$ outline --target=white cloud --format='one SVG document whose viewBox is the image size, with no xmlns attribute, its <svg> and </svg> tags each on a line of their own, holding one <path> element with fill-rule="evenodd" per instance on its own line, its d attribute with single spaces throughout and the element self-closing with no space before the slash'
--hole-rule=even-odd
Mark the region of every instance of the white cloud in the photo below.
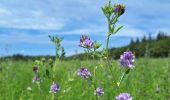
<svg viewBox="0 0 170 100">
<path fill-rule="evenodd" d="M 88 25 L 88 27 L 80 28 L 79 30 L 79 28 L 69 31 L 65 31 L 61 32 L 62 34 L 67 35 L 72 35 L 70 34 L 75 35 L 83 35 L 84 34 L 89 35 L 104 36 L 105 36 L 105 35 L 107 31 L 107 27 L 103 25 L 97 26 L 94 24 L 92 25 Z M 99 33 L 103 33 L 104 34 L 99 34 Z"/>
<path fill-rule="evenodd" d="M 9 15 L 10 15 L 12 14 L 13 13 L 8 10 L 3 8 L 2 8 L 0 8 L 0 16 Z"/>
<path fill-rule="evenodd" d="M 9 44 L 22 43 L 31 43 L 40 44 L 44 44 L 49 43 L 48 36 L 49 35 L 35 35 L 35 36 L 25 33 L 11 33 L 9 34 L 0 34 L 1 39 L 0 40 L 1 43 L 5 44 Z"/>
<path fill-rule="evenodd" d="M 5 1 L 1 2 L 1 5 L 8 9 L 0 9 L 0 14 L 6 14 L 6 16 L 0 16 L 0 26 L 3 27 L 23 28 L 30 29 L 48 29 L 59 30 L 61 29 L 67 24 L 68 20 L 76 19 L 81 20 L 85 18 L 90 18 L 86 16 L 91 13 L 92 15 L 94 11 L 93 7 L 95 8 L 97 5 L 95 7 L 90 5 L 95 5 L 95 3 L 90 3 L 93 1 L 86 1 L 80 2 L 79 0 L 67 1 L 66 0 L 62 1 L 53 1 L 49 0 L 45 1 L 35 1 L 31 0 L 22 2 L 19 0 L 15 0 L 15 2 L 13 1 Z M 87 10 L 84 9 L 85 6 Z M 91 9 L 91 11 L 89 10 L 87 9 Z M 10 13 L 9 11 L 10 9 Z M 83 10 L 83 14 L 82 12 Z"/>
<path fill-rule="evenodd" d="M 148 33 L 140 29 L 133 28 L 129 27 L 125 27 L 121 30 L 116 34 L 115 33 L 115 37 L 123 37 L 121 36 L 126 37 L 130 37 L 134 38 L 139 37 L 143 37 L 143 36 L 148 34 Z"/>
<path fill-rule="evenodd" d="M 25 0 L 24 2 L 21 0 L 14 0 L 10 1 L 5 0 L 1 1 L 0 8 L 0 27 L 15 28 L 8 33 L 0 33 L 0 43 L 8 44 L 21 43 L 44 44 L 49 44 L 51 43 L 48 38 L 48 33 L 54 32 L 50 30 L 54 30 L 55 34 L 56 32 L 64 36 L 76 35 L 80 35 L 84 34 L 91 35 L 100 40 L 101 36 L 103 39 L 107 34 L 107 20 L 104 16 L 100 8 L 109 0 L 44 0 L 46 1 L 38 0 Z M 142 37 L 150 32 L 154 35 L 161 31 L 170 32 L 169 27 L 170 25 L 168 21 L 170 17 L 170 2 L 166 0 L 167 1 L 155 0 L 139 0 L 141 1 L 135 0 L 116 0 L 113 2 L 123 2 L 126 6 L 126 10 L 125 14 L 121 16 L 120 20 L 120 24 L 126 26 L 122 30 L 112 37 L 115 38 L 126 37 L 131 38 Z M 78 40 L 64 40 L 63 44 L 68 46 L 77 45 Z M 28 34 L 30 29 L 35 29 L 39 31 L 39 35 L 35 32 L 36 35 Z M 27 29 L 21 32 L 14 29 Z M 42 30 L 42 34 L 40 33 Z"/>
<path fill-rule="evenodd" d="M 67 0 L 57 1 L 49 0 L 43 1 L 43 2 L 39 0 L 36 1 L 30 0 L 23 2 L 20 1 L 22 0 L 15 0 L 15 2 L 13 1 L 4 1 L 0 4 L 7 9 L 0 9 L 0 13 L 9 14 L 6 16 L 0 16 L 0 26 L 3 27 L 7 27 L 22 28 L 31 29 L 60 30 L 64 31 L 66 30 L 61 30 L 65 27 L 70 27 L 66 25 L 72 25 L 83 26 L 79 29 L 72 29 L 77 32 L 65 32 L 65 34 L 79 34 L 79 30 L 85 33 L 89 33 L 89 30 L 92 30 L 90 25 L 92 24 L 94 25 L 98 25 L 99 29 L 99 30 L 94 30 L 92 31 L 99 32 L 101 27 L 99 26 L 104 26 L 106 20 L 102 13 L 101 9 L 100 9 L 108 0 L 107 1 L 95 0 L 84 0 L 86 1 L 74 0 L 69 1 Z M 156 25 L 166 25 L 163 23 L 169 23 L 167 22 L 161 23 L 163 22 L 159 20 L 164 17 L 166 21 L 169 17 L 165 18 L 165 15 L 166 16 L 170 16 L 168 13 L 169 13 L 169 9 L 170 3 L 166 1 L 162 2 L 161 0 L 161 5 L 159 0 L 149 0 L 151 1 L 145 0 L 139 1 L 135 0 L 131 0 L 129 1 L 125 0 L 119 1 L 121 0 L 116 0 L 113 2 L 121 2 L 126 4 L 127 5 L 127 9 L 124 15 L 120 18 L 121 22 L 124 22 L 124 25 L 141 26 L 145 28 L 150 29 Z M 156 21 L 153 21 L 152 19 L 158 20 Z M 76 20 L 78 20 L 77 24 Z"/>
<path fill-rule="evenodd" d="M 0 43 L 5 44 L 7 44 L 11 45 L 19 43 L 23 43 L 24 46 L 24 43 L 37 44 L 48 44 L 52 45 L 52 43 L 48 37 L 49 34 L 45 34 L 33 35 L 26 33 L 13 33 L 9 34 L 0 34 L 1 40 L 0 38 Z M 63 41 L 62 44 L 63 45 L 67 46 L 72 45 L 78 45 L 79 41 L 80 40 L 67 40 L 67 39 Z"/>
</svg>

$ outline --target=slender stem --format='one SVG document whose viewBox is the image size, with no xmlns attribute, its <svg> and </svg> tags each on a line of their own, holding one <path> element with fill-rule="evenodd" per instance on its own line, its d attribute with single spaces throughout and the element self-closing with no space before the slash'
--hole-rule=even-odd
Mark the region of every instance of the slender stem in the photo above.
<svg viewBox="0 0 170 100">
<path fill-rule="evenodd" d="M 108 18 L 107 16 L 108 22 L 108 33 L 106 43 L 106 57 L 107 63 L 106 63 L 109 68 L 110 72 L 112 75 L 113 77 L 113 73 L 109 60 L 109 42 L 111 34 L 110 35 L 111 27 L 111 18 L 110 20 L 111 14 L 109 14 Z M 109 4 L 110 6 L 110 2 L 109 0 Z"/>
<path fill-rule="evenodd" d="M 90 56 L 89 52 L 90 54 L 90 52 L 88 48 L 87 49 L 87 54 L 86 58 L 87 57 L 86 59 L 87 61 Z"/>
<path fill-rule="evenodd" d="M 59 61 L 60 60 L 56 58 L 54 63 L 53 70 L 53 82 L 55 78 L 55 73 L 57 69 L 56 68 L 58 67 L 56 67 Z"/>
<path fill-rule="evenodd" d="M 113 77 L 113 72 L 109 63 L 109 42 L 111 34 L 110 35 L 111 25 L 111 21 L 110 16 L 111 18 L 111 14 L 110 13 L 108 19 L 107 17 L 108 21 L 108 32 L 106 44 L 106 54 L 107 66 L 108 66 L 110 71 Z M 109 4 L 110 6 L 110 2 L 109 0 Z"/>
<path fill-rule="evenodd" d="M 118 83 L 117 84 L 119 87 L 125 75 L 125 72 L 124 72 L 121 77 Z"/>
<path fill-rule="evenodd" d="M 37 82 L 38 89 L 41 90 L 40 82 Z"/>
<path fill-rule="evenodd" d="M 97 88 L 96 83 L 96 70 L 94 66 L 94 78 L 93 82 L 94 86 L 94 90 Z M 98 100 L 98 97 L 96 93 L 96 100 Z"/>
<path fill-rule="evenodd" d="M 107 55 L 106 56 L 108 61 L 109 57 L 109 52 L 108 47 L 109 43 L 110 35 L 108 35 L 106 45 L 106 49 Z"/>
<path fill-rule="evenodd" d="M 95 54 L 96 50 L 97 49 L 93 48 L 93 52 L 92 55 L 93 53 L 92 57 L 94 61 L 95 59 Z"/>
<path fill-rule="evenodd" d="M 93 66 L 94 70 L 93 68 L 94 74 L 93 72 L 94 76 L 93 83 L 94 87 L 94 91 L 97 87 L 96 84 L 96 68 L 94 67 Z M 94 57 L 95 55 L 94 54 L 96 51 L 95 47 L 93 50 L 93 60 L 95 60 Z M 96 100 L 98 100 L 98 95 L 96 93 Z"/>
<path fill-rule="evenodd" d="M 107 16 L 108 22 L 108 33 L 106 45 L 106 48 L 107 52 L 106 50 L 107 54 L 107 59 L 108 61 L 108 57 L 109 53 L 108 48 L 110 36 L 111 24 L 111 18 L 110 20 L 111 14 L 109 14 L 108 18 Z M 111 1 L 110 0 L 109 1 L 109 5 L 110 7 Z"/>
<path fill-rule="evenodd" d="M 55 93 L 52 93 L 52 100 L 56 100 Z"/>
<path fill-rule="evenodd" d="M 119 87 L 123 79 L 127 73 L 130 69 L 127 69 L 122 75 L 118 83 L 117 84 L 118 88 Z"/>
<path fill-rule="evenodd" d="M 96 93 L 96 100 L 99 100 L 99 97 Z"/>
<path fill-rule="evenodd" d="M 109 14 L 108 21 L 108 34 L 106 44 L 106 50 L 107 56 L 106 54 L 107 57 L 107 61 L 109 56 L 108 44 L 109 46 L 110 33 L 110 16 Z"/>
</svg>

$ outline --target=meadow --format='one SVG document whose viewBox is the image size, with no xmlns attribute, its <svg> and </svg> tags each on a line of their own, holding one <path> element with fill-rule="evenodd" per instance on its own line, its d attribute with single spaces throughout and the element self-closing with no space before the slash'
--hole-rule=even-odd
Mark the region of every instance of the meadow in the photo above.
<svg viewBox="0 0 170 100">
<path fill-rule="evenodd" d="M 157 39 L 152 39 L 151 35 L 148 40 L 145 36 L 141 41 L 137 37 L 136 42 L 131 41 L 131 45 L 124 47 L 116 49 L 114 48 L 110 48 L 109 43 L 112 35 L 119 34 L 119 32 L 124 26 L 119 24 L 119 18 L 125 13 L 126 7 L 124 4 L 116 3 L 114 4 L 110 1 L 101 8 L 101 9 L 106 18 L 107 22 L 108 31 L 106 33 L 106 40 L 105 44 L 99 42 L 90 38 L 89 36 L 85 35 L 80 35 L 79 47 L 84 49 L 84 53 L 76 55 L 74 55 L 70 58 L 66 56 L 65 49 L 63 44 L 64 38 L 57 35 L 49 35 L 49 38 L 53 44 L 55 49 L 55 57 L 48 58 L 42 57 L 34 57 L 37 59 L 32 59 L 18 55 L 11 57 L 3 57 L 0 61 L 0 100 L 116 100 L 170 100 L 170 57 L 170 50 L 169 45 L 164 45 L 169 43 L 169 37 L 163 34 L 158 34 Z M 19 58 L 18 60 L 14 58 Z"/>
<path fill-rule="evenodd" d="M 104 61 L 95 60 L 81 61 L 77 60 L 71 61 L 61 61 L 57 63 L 54 67 L 56 68 L 55 72 L 55 79 L 60 85 L 60 91 L 56 93 L 56 100 L 95 100 L 94 91 L 93 87 L 88 84 L 91 84 L 77 75 L 77 69 L 82 66 L 86 66 L 89 70 L 93 71 L 93 68 L 97 66 L 96 75 L 96 84 L 102 87 L 104 91 L 104 95 L 98 100 L 115 100 L 115 96 L 122 92 L 126 92 L 130 93 L 134 100 L 170 100 L 170 58 L 138 58 L 135 62 L 135 68 L 131 70 L 131 71 L 123 81 L 120 87 L 114 87 L 114 81 L 109 81 L 112 79 L 117 81 L 121 73 L 121 68 L 119 63 L 117 60 L 113 60 L 112 63 L 114 67 L 112 67 L 113 72 L 113 76 L 109 74 L 110 72 L 107 66 L 105 66 Z M 31 60 L 27 61 L 17 60 L 19 61 L 5 60 L 0 62 L 0 66 L 1 70 L 0 71 L 0 100 L 53 100 L 51 95 L 53 94 L 49 93 L 52 80 L 46 76 L 42 79 L 42 82 L 40 82 L 40 86 L 34 83 L 32 83 L 32 79 L 34 75 L 32 68 L 34 65 L 34 61 Z M 47 58 L 44 63 L 44 67 L 50 67 Z M 98 63 L 103 63 L 103 65 L 99 65 L 98 67 Z"/>
</svg>

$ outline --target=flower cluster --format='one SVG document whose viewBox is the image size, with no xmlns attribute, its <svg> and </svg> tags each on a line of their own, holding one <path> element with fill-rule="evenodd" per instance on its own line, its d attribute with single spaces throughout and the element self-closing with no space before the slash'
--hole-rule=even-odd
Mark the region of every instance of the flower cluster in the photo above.
<svg viewBox="0 0 170 100">
<path fill-rule="evenodd" d="M 79 46 L 84 48 L 88 48 L 88 49 L 93 47 L 93 43 L 94 44 L 92 40 L 87 36 L 86 35 L 82 35 L 80 38 L 80 42 Z"/>
<path fill-rule="evenodd" d="M 114 13 L 119 16 L 121 16 L 125 11 L 125 6 L 121 4 L 118 3 L 114 5 Z"/>
<path fill-rule="evenodd" d="M 130 94 L 126 93 L 123 93 L 119 94 L 116 98 L 116 100 L 132 100 L 132 96 L 131 98 Z"/>
<path fill-rule="evenodd" d="M 88 70 L 88 69 L 84 67 L 79 69 L 78 68 L 77 75 L 78 75 L 84 78 L 88 78 L 92 75 L 91 74 Z"/>
<path fill-rule="evenodd" d="M 57 93 L 60 89 L 60 88 L 59 84 L 58 84 L 54 82 L 53 83 L 50 87 L 50 93 Z"/>
<path fill-rule="evenodd" d="M 102 88 L 101 87 L 97 87 L 95 91 L 94 90 L 94 95 L 96 95 L 103 96 L 104 92 Z"/>
<path fill-rule="evenodd" d="M 133 68 L 136 66 L 133 65 L 135 57 L 133 53 L 131 51 L 127 51 L 125 52 L 121 55 L 120 56 L 120 61 L 121 65 L 129 68 Z"/>
<path fill-rule="evenodd" d="M 41 78 L 39 76 L 35 76 L 34 78 L 33 76 L 32 83 L 39 82 L 41 81 Z"/>
</svg>

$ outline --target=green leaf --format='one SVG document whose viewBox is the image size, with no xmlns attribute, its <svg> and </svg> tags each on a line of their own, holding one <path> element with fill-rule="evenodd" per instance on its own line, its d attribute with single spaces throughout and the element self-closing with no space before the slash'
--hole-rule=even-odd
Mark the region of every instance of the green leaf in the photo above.
<svg viewBox="0 0 170 100">
<path fill-rule="evenodd" d="M 127 74 L 130 72 L 130 69 L 129 69 L 124 73 Z"/>
<path fill-rule="evenodd" d="M 101 8 L 103 13 L 105 14 L 105 9 L 103 8 Z"/>
<path fill-rule="evenodd" d="M 95 41 L 94 42 L 94 48 L 95 50 L 101 47 L 101 44 L 99 42 Z"/>
<path fill-rule="evenodd" d="M 110 30 L 110 32 L 108 33 L 113 34 L 114 32 L 114 27 L 111 27 Z"/>
<path fill-rule="evenodd" d="M 116 33 L 125 26 L 121 26 L 114 32 Z"/>
<path fill-rule="evenodd" d="M 104 7 L 103 6 L 102 11 L 107 18 L 109 17 L 108 12 L 106 7 Z"/>
<path fill-rule="evenodd" d="M 117 19 L 119 18 L 115 16 L 112 20 L 111 23 L 114 24 L 118 21 Z"/>
</svg>

